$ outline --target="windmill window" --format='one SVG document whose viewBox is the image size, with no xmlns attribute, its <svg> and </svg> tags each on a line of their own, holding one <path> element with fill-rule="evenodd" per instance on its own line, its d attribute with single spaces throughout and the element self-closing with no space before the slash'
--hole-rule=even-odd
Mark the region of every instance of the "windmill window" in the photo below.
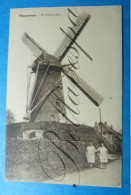
<svg viewBox="0 0 131 195">
<path fill-rule="evenodd" d="M 56 99 L 56 105 L 59 106 L 60 106 L 60 103 L 59 99 Z"/>
<path fill-rule="evenodd" d="M 54 115 L 50 115 L 50 121 L 52 121 L 50 122 L 55 121 L 55 119 Z"/>
<path fill-rule="evenodd" d="M 61 90 L 62 88 L 62 83 L 60 81 L 59 86 Z"/>
<path fill-rule="evenodd" d="M 62 114 L 64 118 L 65 116 L 65 112 L 63 110 Z"/>
</svg>

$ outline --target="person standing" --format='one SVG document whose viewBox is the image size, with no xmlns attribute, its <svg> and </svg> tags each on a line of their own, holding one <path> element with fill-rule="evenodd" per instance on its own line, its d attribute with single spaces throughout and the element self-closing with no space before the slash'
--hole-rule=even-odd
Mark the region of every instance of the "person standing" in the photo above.
<svg viewBox="0 0 131 195">
<path fill-rule="evenodd" d="M 99 153 L 100 158 L 101 168 L 105 168 L 106 168 L 106 164 L 108 161 L 108 152 L 105 146 L 104 147 L 104 142 L 103 144 L 102 142 L 101 147 L 99 147 L 96 151 L 100 152 L 100 155 Z M 104 164 L 104 167 L 103 166 Z"/>
<path fill-rule="evenodd" d="M 96 150 L 92 143 L 92 141 L 89 146 L 87 146 L 86 150 L 86 154 L 87 160 L 90 166 L 91 169 L 92 167 L 95 162 L 95 152 Z"/>
</svg>

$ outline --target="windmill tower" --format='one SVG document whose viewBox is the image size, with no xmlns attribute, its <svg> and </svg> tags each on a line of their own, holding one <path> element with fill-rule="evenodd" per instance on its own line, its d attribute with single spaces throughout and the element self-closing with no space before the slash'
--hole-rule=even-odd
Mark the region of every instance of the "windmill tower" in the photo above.
<svg viewBox="0 0 131 195">
<path fill-rule="evenodd" d="M 35 111 L 30 114 L 30 120 L 31 122 L 36 121 L 34 122 L 47 121 L 52 120 L 59 121 L 60 112 L 63 117 L 67 114 L 66 113 L 65 105 L 59 101 L 65 102 L 64 101 L 63 88 L 61 75 L 62 67 L 60 63 L 56 58 L 51 55 L 50 55 L 45 52 L 43 52 L 34 62 L 32 66 L 32 70 L 35 75 L 35 80 L 29 104 L 27 110 L 30 111 L 38 104 L 40 105 L 35 109 Z M 46 96 L 45 101 L 40 104 L 39 103 L 40 101 L 43 97 L 48 91 L 52 91 Z M 24 39 L 30 38 L 35 44 L 35 41 L 28 36 L 30 35 L 24 34 L 25 38 L 24 36 Z"/>
<path fill-rule="evenodd" d="M 65 33 L 66 35 L 53 56 L 49 54 L 36 42 L 26 33 L 23 36 L 22 40 L 27 47 L 38 57 L 34 62 L 31 68 L 35 75 L 35 80 L 29 104 L 27 106 L 27 118 L 32 122 L 49 121 L 52 116 L 56 121 L 59 121 L 59 114 L 61 114 L 64 118 L 68 119 L 66 112 L 66 107 L 67 105 L 64 99 L 61 72 L 63 72 L 73 83 L 75 85 L 97 106 L 101 104 L 103 100 L 102 96 L 99 94 L 82 79 L 73 71 L 70 66 L 62 65 L 62 61 L 66 55 L 70 48 L 74 43 L 87 23 L 91 16 L 84 12 L 78 16 L 75 23 L 70 29 L 68 33 Z M 86 55 L 91 59 L 91 58 L 87 53 Z"/>
</svg>

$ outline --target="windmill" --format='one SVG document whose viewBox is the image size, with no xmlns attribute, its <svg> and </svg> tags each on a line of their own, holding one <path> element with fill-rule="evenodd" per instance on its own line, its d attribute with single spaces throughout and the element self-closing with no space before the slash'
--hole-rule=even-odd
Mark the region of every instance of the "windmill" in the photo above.
<svg viewBox="0 0 131 195">
<path fill-rule="evenodd" d="M 63 72 L 66 77 L 71 80 L 74 85 L 78 87 L 97 107 L 103 102 L 103 97 L 99 94 L 90 86 L 82 79 L 75 73 L 69 65 L 62 65 L 62 61 L 66 55 L 70 48 L 75 42 L 77 38 L 89 20 L 91 16 L 84 12 L 83 12 L 77 17 L 76 21 L 67 33 L 64 32 L 65 36 L 63 40 L 56 51 L 54 55 L 49 54 L 34 40 L 26 33 L 23 34 L 22 40 L 26 46 L 30 49 L 37 58 L 36 59 L 31 67 L 32 71 L 35 75 L 35 79 L 34 84 L 29 103 L 27 103 L 26 115 L 25 119 L 27 119 L 31 122 L 49 121 L 51 116 L 52 117 L 59 122 L 59 113 L 65 118 L 69 120 L 66 114 L 66 106 L 68 109 L 68 106 L 64 100 L 62 80 L 62 76 L 61 73 Z M 91 57 L 86 53 L 86 54 L 91 61 Z"/>
</svg>

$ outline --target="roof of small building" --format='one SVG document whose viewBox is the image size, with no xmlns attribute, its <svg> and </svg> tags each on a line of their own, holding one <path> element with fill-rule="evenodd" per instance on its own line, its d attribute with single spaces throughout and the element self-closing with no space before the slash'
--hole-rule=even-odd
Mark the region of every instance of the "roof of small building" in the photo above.
<svg viewBox="0 0 131 195">
<path fill-rule="evenodd" d="M 103 129 L 101 130 L 105 133 L 108 133 L 116 135 L 121 141 L 122 139 L 122 134 L 121 134 L 118 132 L 114 130 L 112 126 L 111 127 L 106 124 L 102 123 L 104 122 L 101 122 L 97 123 L 96 127 L 97 125 L 102 127 Z"/>
</svg>

